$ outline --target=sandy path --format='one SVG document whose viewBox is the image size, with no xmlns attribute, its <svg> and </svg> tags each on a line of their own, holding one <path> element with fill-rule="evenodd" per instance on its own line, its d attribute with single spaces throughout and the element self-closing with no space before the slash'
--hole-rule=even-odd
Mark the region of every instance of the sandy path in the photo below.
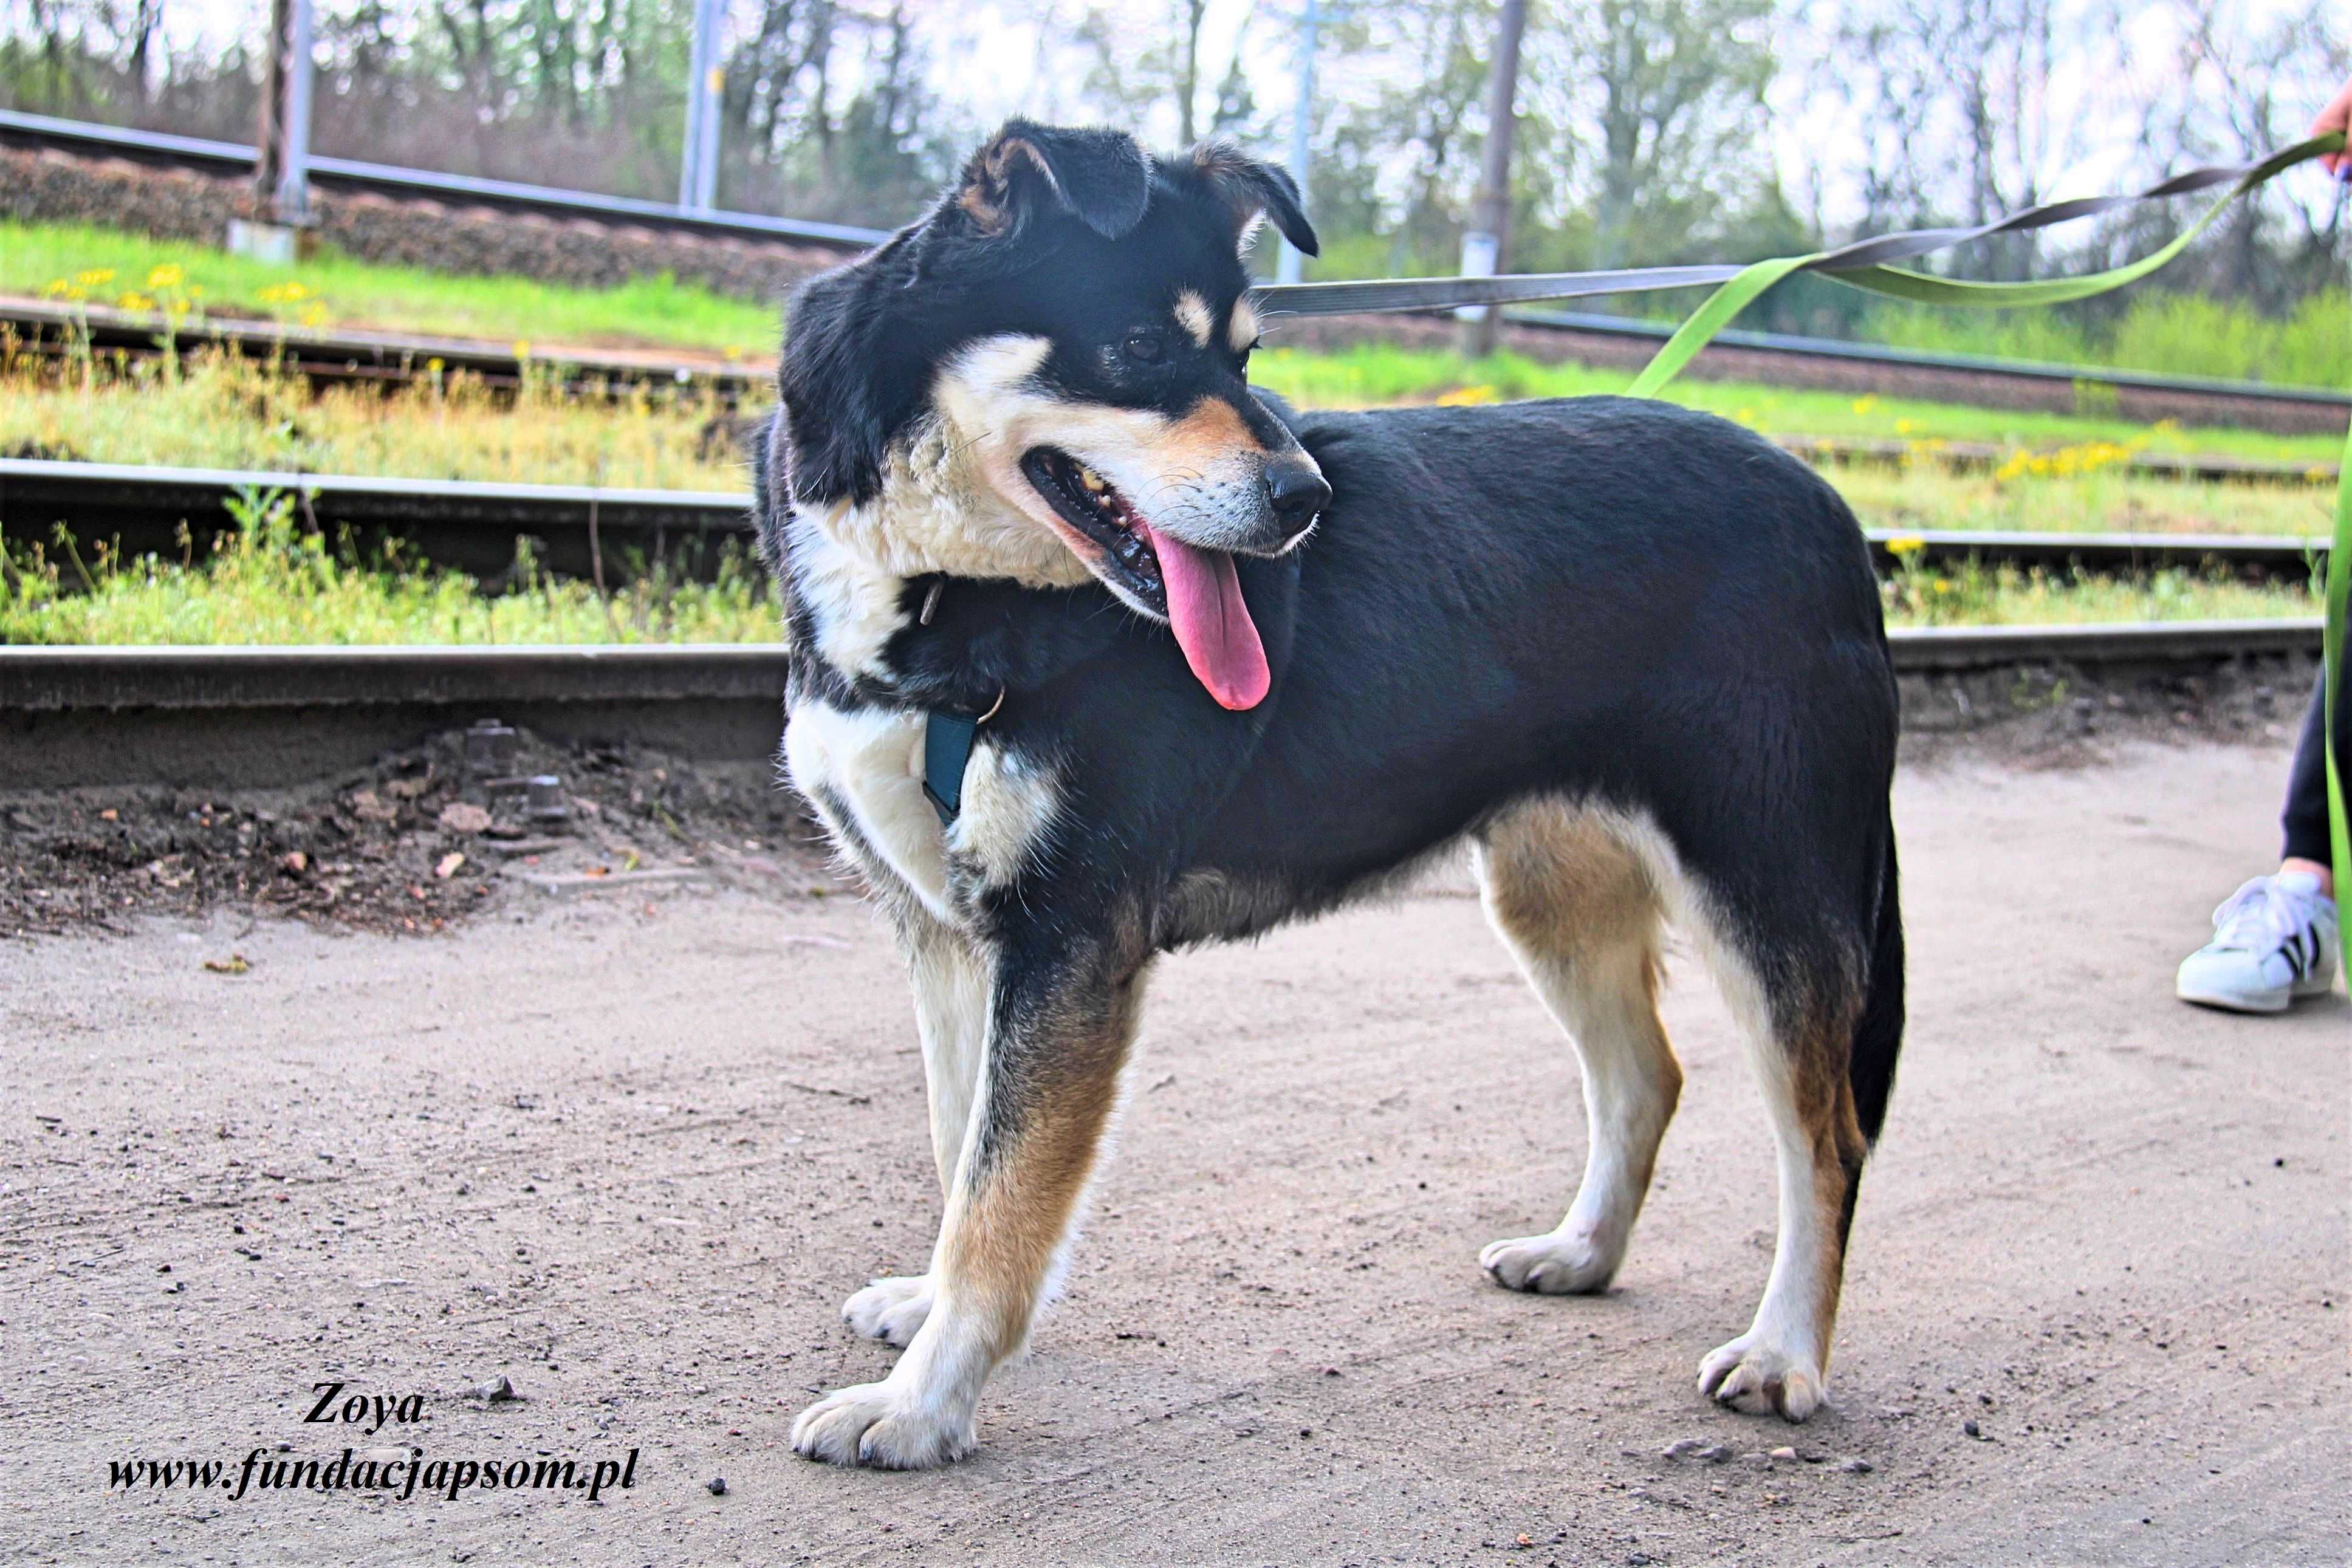
<svg viewBox="0 0 2352 1568">
<path fill-rule="evenodd" d="M 2258 1023 L 2191 1011 L 2168 999 L 2168 971 L 2216 899 L 2265 858 L 2281 755 L 2222 748 L 2138 750 L 2089 771 L 2027 773 L 1967 760 L 1906 776 L 1898 798 L 1914 957 L 1914 1023 L 1885 1145 L 1864 1186 L 1831 1412 L 1801 1431 L 1710 1410 L 1689 1385 L 1698 1356 L 1744 1325 L 1769 1261 L 1769 1157 L 1726 1016 L 1687 964 L 1666 1009 L 1691 1081 L 1621 1288 L 1597 1301 L 1520 1298 L 1481 1279 L 1476 1247 L 1555 1220 L 1584 1143 L 1572 1061 L 1458 888 L 1162 967 L 1122 1139 L 1059 1312 L 992 1391 L 973 1461 L 929 1477 L 835 1472 L 793 1459 L 785 1434 L 808 1389 L 878 1376 L 893 1354 L 841 1329 L 837 1302 L 871 1272 L 920 1267 L 937 1211 L 908 1005 L 887 938 L 852 902 L 681 896 L 652 911 L 587 905 L 404 942 L 233 925 L 0 948 L 0 1439 L 8 1557 L 66 1562 L 824 1562 L 2291 1563 L 2340 1560 L 2347 1536 L 2347 1004 Z M 435 1457 L 641 1454 L 634 1488 L 599 1501 L 503 1492 L 441 1501 L 106 1490 L 109 1460 L 415 1443 Z M 426 1397 L 425 1423 L 366 1433 L 302 1421 L 317 1381 Z M 1665 1461 L 1659 1450 L 1686 1437 L 1752 1450 L 1789 1441 L 1826 1462 Z M 526 1400 L 488 1406 L 461 1391 L 504 1371 Z M 253 967 L 232 978 L 200 967 L 236 947 Z"/>
</svg>

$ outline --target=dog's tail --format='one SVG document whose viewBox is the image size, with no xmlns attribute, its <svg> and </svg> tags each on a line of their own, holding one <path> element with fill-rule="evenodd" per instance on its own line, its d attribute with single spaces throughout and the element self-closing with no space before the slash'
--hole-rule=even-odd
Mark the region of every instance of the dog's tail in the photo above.
<svg viewBox="0 0 2352 1568">
<path fill-rule="evenodd" d="M 1905 984 L 1905 943 L 1899 902 L 1897 858 L 1891 817 L 1883 829 L 1884 854 L 1865 1000 L 1853 1040 L 1848 1072 L 1857 1117 L 1864 1139 L 1874 1145 L 1879 1136 L 1895 1077 L 1906 1019 Z"/>
</svg>

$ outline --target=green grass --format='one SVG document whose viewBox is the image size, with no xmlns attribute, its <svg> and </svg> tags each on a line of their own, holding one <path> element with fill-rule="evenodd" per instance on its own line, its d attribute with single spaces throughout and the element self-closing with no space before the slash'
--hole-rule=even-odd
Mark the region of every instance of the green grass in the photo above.
<svg viewBox="0 0 2352 1568">
<path fill-rule="evenodd" d="M 2340 288 L 2314 295 L 2284 318 L 2266 318 L 2239 304 L 2190 295 L 2144 290 L 2112 324 L 2094 328 L 2062 311 L 1935 309 L 1876 302 L 1859 326 L 1858 336 L 1869 340 L 1928 350 L 2133 369 L 2164 374 L 2260 381 L 2293 385 L 2352 388 L 2352 295 Z"/>
<path fill-rule="evenodd" d="M 527 556 L 518 561 L 514 586 L 493 598 L 468 574 L 408 562 L 391 548 L 373 559 L 296 528 L 290 499 L 279 494 L 232 504 L 235 526 L 207 561 L 194 565 L 151 556 L 127 560 L 60 535 L 53 547 L 0 539 L 0 643 L 116 644 L 278 644 L 738 643 L 776 641 L 780 617 L 761 571 L 738 549 L 722 556 L 713 582 L 679 581 L 656 573 L 603 598 L 585 582 L 553 580 L 536 572 Z"/>
<path fill-rule="evenodd" d="M 2343 454 L 2343 435 L 2284 435 L 2223 427 L 2150 427 L 2098 412 L 2062 413 L 1992 409 L 1904 399 L 1685 379 L 1668 386 L 1666 400 L 1716 413 L 1762 432 L 1821 436 L 1989 442 L 2011 445 L 2077 445 L 2103 442 L 2176 453 L 2213 454 L 2293 463 L 2336 463 Z M 1358 407 L 1430 400 L 1479 402 L 1621 392 L 1633 379 L 1631 372 L 1538 361 L 1504 352 L 1473 362 L 1449 352 L 1368 344 L 1329 352 L 1277 350 L 1262 352 L 1252 361 L 1253 380 L 1304 405 Z"/>
<path fill-rule="evenodd" d="M 59 375 L 31 361 L 0 362 L 0 453 L 98 462 L 697 489 L 745 489 L 733 422 L 693 392 L 639 392 L 617 402 L 567 398 L 542 382 L 509 402 L 465 378 L 390 391 L 310 387 L 251 363 L 202 356 L 175 369 L 142 361 L 87 364 Z M 1678 394 L 1765 427 L 1908 440 L 2074 437 L 2036 467 L 2074 472 L 1948 474 L 1925 453 L 1906 465 L 1825 469 L 1866 521 L 1890 527 L 2265 533 L 2324 532 L 2330 496 L 2323 486 L 2196 485 L 2129 476 L 2114 461 L 2129 449 L 2225 450 L 2300 464 L 2335 461 L 2333 438 L 2259 437 L 2242 432 L 2137 430 L 2112 420 L 2053 423 L 2056 417 L 1688 382 Z M 1597 374 L 1503 360 L 1475 368 L 1496 381 L 1470 381 L 1471 368 L 1438 355 L 1406 377 L 1392 350 L 1332 355 L 1265 354 L 1265 378 L 1304 402 L 1364 401 L 1367 388 L 1387 392 L 1417 381 L 1477 392 L 1564 390 Z"/>
<path fill-rule="evenodd" d="M 85 225 L 0 222 L 0 292 L 31 296 L 47 290 L 113 306 L 128 296 L 216 313 L 551 345 L 672 347 L 764 358 L 778 338 L 775 309 L 660 276 L 609 289 L 572 287 L 507 277 L 466 277 L 355 260 L 329 250 L 288 267 L 272 267 L 210 246 Z M 1859 338 L 1920 349 L 2307 385 L 2352 387 L 2352 296 L 2340 289 L 2312 297 L 2285 318 L 2270 319 L 2232 302 L 2147 290 L 2111 324 L 2091 327 L 2063 312 L 1941 310 L 1877 302 L 1861 322 Z M 1329 357 L 1331 365 L 1292 369 L 1268 371 L 1348 402 L 1380 402 L 1430 395 L 1465 378 L 1450 356 L 1372 350 Z M 1468 380 L 1496 385 L 1510 397 L 1618 390 L 1631 376 L 1612 371 L 1580 371 L 1572 385 L 1504 359 L 1483 365 Z M 1746 388 L 1732 395 L 1770 421 L 1769 399 L 1811 396 Z M 1829 434 L 1844 432 L 1818 423 L 1770 426 Z M 178 285 L 152 284 L 159 268 L 178 268 Z"/>
<path fill-rule="evenodd" d="M 206 354 L 174 369 L 152 361 L 89 364 L 49 374 L 26 358 L 12 367 L 0 360 L 0 455 L 102 463 L 687 489 L 745 489 L 749 481 L 735 453 L 733 425 L 712 402 L 691 390 L 636 388 L 618 402 L 566 397 L 548 381 L 535 381 L 515 400 L 496 398 L 476 380 L 461 376 L 382 392 L 362 386 L 313 390 L 302 378 L 277 375 L 259 363 Z"/>
<path fill-rule="evenodd" d="M 0 222 L 0 293 L 82 299 L 93 304 L 142 308 L 188 305 L 194 312 L 274 319 L 296 325 L 350 327 L 530 342 L 535 346 L 667 346 L 759 359 L 772 353 L 780 331 L 777 311 L 662 275 L 605 290 L 547 284 L 514 277 L 467 277 L 358 261 L 328 249 L 289 267 L 276 267 L 212 247 L 89 226 Z"/>
<path fill-rule="evenodd" d="M 1952 473 L 1929 461 L 1894 465 L 1862 465 L 1822 469 L 1865 526 L 1898 529 L 1981 529 L 2026 531 L 2325 536 L 2333 526 L 2334 486 L 2199 483 L 2137 477 L 2114 468 L 2076 476 L 2004 479 L 1988 471 Z"/>
<path fill-rule="evenodd" d="M 76 644 L 501 644 L 683 642 L 762 643 L 779 639 L 779 613 L 763 577 L 739 550 L 722 557 L 715 582 L 688 582 L 656 573 L 604 599 L 585 583 L 547 579 L 523 556 L 506 591 L 489 596 L 470 575 L 406 561 L 391 547 L 373 559 L 298 528 L 288 497 L 248 497 L 231 506 L 235 524 L 203 563 L 150 556 L 126 560 L 59 533 L 52 545 L 0 539 L 0 643 Z M 2000 568 L 1910 566 L 1881 586 L 1890 622 L 1900 626 L 2304 616 L 2316 612 L 2310 592 L 2250 586 L 2223 576 L 2169 570 L 2127 579 Z"/>
<path fill-rule="evenodd" d="M 2315 591 L 2252 585 L 2222 574 L 2173 569 L 2126 577 L 1963 562 L 1956 565 L 1906 566 L 1880 585 L 1890 626 L 2047 624 L 2251 619 L 2315 616 L 2323 611 Z"/>
</svg>

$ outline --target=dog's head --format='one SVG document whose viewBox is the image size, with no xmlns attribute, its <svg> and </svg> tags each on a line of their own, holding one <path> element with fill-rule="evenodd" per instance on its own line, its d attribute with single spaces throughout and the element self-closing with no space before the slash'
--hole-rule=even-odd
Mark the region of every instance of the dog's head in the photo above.
<svg viewBox="0 0 2352 1568">
<path fill-rule="evenodd" d="M 1232 554 L 1278 555 L 1304 538 L 1332 494 L 1314 461 L 1245 384 L 1257 331 L 1239 250 L 1263 218 L 1309 255 L 1318 248 L 1289 175 L 1217 141 L 1170 159 L 1150 157 L 1123 132 L 1051 128 L 1014 120 L 972 156 L 961 180 L 926 217 L 870 255 L 803 285 L 790 308 L 781 382 L 790 497 L 818 517 L 876 502 L 862 526 L 917 535 L 938 525 L 937 497 L 953 495 L 954 546 L 934 540 L 921 569 L 1047 581 L 1097 579 L 1135 611 L 1170 623 L 1195 675 L 1228 708 L 1255 706 L 1270 684 L 1264 651 L 1239 589 Z M 919 504 L 898 505 L 890 483 L 926 442 L 933 475 Z M 910 556 L 901 537 L 886 542 L 902 564 Z"/>
</svg>

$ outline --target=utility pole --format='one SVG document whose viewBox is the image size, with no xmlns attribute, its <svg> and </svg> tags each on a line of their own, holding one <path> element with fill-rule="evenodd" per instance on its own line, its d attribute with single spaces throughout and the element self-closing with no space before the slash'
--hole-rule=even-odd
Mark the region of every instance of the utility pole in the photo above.
<svg viewBox="0 0 2352 1568">
<path fill-rule="evenodd" d="M 269 46 L 258 128 L 254 221 L 231 220 L 229 241 L 231 249 L 268 260 L 290 263 L 295 257 L 295 231 L 311 220 L 308 179 L 313 79 L 311 0 L 272 0 Z"/>
<path fill-rule="evenodd" d="M 1303 0 L 1297 43 L 1297 78 L 1291 130 L 1290 171 L 1298 186 L 1304 206 L 1309 187 L 1315 69 L 1320 14 L 1318 0 Z M 1295 285 L 1301 280 L 1303 255 L 1286 239 L 1281 242 L 1278 263 L 1278 282 Z"/>
<path fill-rule="evenodd" d="M 1487 130 L 1472 228 L 1464 235 L 1461 273 L 1466 277 L 1493 276 L 1502 269 L 1510 209 L 1510 172 L 1519 53 L 1526 23 L 1526 0 L 1503 0 L 1487 90 Z M 1484 305 L 1458 308 L 1458 349 L 1465 357 L 1478 358 L 1494 351 L 1500 310 Z"/>
<path fill-rule="evenodd" d="M 695 212 L 710 213 L 715 204 L 719 138 L 719 96 L 723 82 L 722 27 L 726 0 L 696 0 L 694 32 L 688 91 L 687 114 L 678 205 Z"/>
</svg>

